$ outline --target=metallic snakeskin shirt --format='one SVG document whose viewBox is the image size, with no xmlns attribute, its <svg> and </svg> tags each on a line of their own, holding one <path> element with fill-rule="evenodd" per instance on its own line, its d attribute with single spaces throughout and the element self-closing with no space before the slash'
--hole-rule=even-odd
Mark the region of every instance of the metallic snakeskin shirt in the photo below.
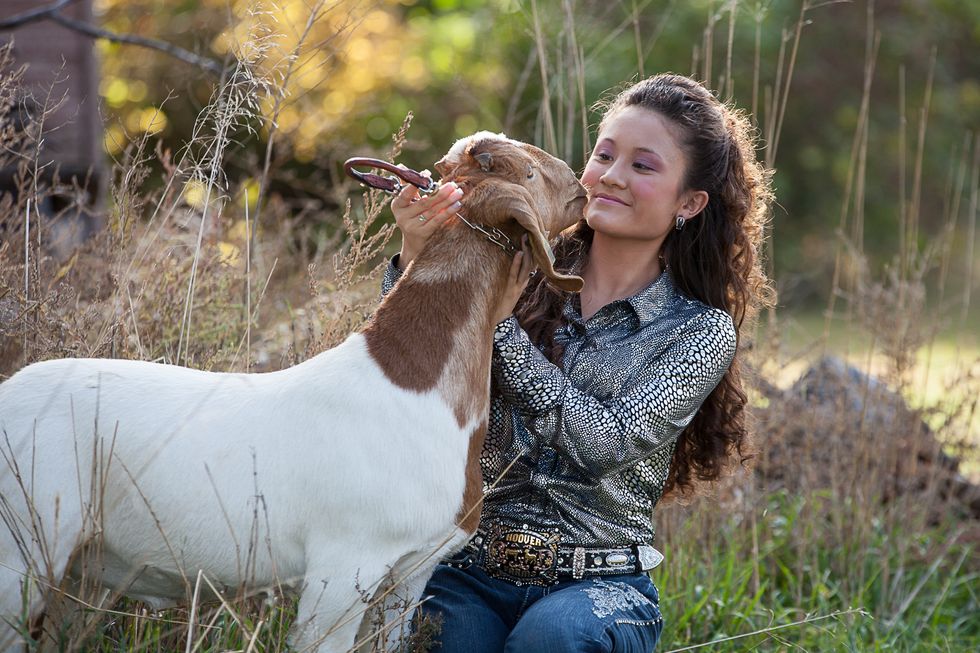
<svg viewBox="0 0 980 653">
<path fill-rule="evenodd" d="M 561 368 L 547 360 L 512 316 L 498 325 L 495 332 L 492 368 L 493 389 L 487 436 L 481 460 L 485 492 L 482 525 L 498 522 L 542 532 L 558 529 L 562 543 L 590 547 L 653 544 L 652 509 L 661 497 L 678 436 L 730 366 L 736 347 L 736 332 L 729 314 L 677 293 L 668 270 L 649 286 L 630 298 L 611 302 L 586 321 L 581 317 L 577 295 L 565 308 L 566 325 L 554 337 L 565 346 Z M 389 262 L 381 290 L 387 294 L 402 273 Z"/>
</svg>

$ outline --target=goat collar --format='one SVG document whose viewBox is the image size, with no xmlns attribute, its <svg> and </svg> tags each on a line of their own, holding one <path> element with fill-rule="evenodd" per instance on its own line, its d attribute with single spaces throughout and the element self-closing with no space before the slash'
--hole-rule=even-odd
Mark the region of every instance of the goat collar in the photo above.
<svg viewBox="0 0 980 653">
<path fill-rule="evenodd" d="M 511 254 L 517 253 L 518 249 L 514 243 L 509 237 L 496 227 L 477 224 L 475 224 L 466 219 L 461 213 L 457 212 L 456 215 L 462 222 L 472 229 L 482 234 L 492 243 L 502 248 L 506 253 Z"/>
<path fill-rule="evenodd" d="M 507 254 L 512 255 L 516 253 L 518 249 L 513 240 L 496 227 L 471 223 L 461 214 L 457 211 L 456 216 L 472 229 L 482 234 L 492 243 L 502 248 Z M 556 258 L 549 244 L 545 243 L 545 252 L 552 265 L 554 265 Z"/>
</svg>

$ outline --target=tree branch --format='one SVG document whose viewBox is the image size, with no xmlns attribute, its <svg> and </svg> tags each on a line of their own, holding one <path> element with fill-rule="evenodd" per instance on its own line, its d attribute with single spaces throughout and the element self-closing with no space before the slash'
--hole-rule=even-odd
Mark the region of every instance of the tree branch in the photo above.
<svg viewBox="0 0 980 653">
<path fill-rule="evenodd" d="M 96 39 L 103 39 L 113 42 L 135 45 L 160 51 L 186 63 L 196 66 L 216 76 L 220 76 L 225 68 L 212 59 L 195 54 L 183 48 L 161 40 L 137 36 L 130 34 L 121 34 L 109 31 L 86 22 L 67 17 L 59 13 L 62 8 L 79 0 L 58 0 L 49 5 L 21 13 L 0 22 L 0 31 L 15 29 L 25 24 L 42 20 L 51 20 L 66 28 Z"/>
<path fill-rule="evenodd" d="M 58 0 L 51 4 L 17 14 L 0 22 L 0 30 L 12 30 L 25 24 L 46 18 L 67 5 L 79 0 Z"/>
</svg>

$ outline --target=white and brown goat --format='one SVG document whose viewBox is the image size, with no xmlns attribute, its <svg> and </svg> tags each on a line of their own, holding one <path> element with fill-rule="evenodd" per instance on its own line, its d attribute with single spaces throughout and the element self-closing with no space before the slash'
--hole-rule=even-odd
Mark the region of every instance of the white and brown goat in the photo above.
<svg viewBox="0 0 980 653">
<path fill-rule="evenodd" d="M 416 600 L 439 558 L 459 548 L 477 526 L 482 489 L 478 461 L 487 424 L 493 311 L 504 288 L 512 256 L 461 221 L 455 219 L 433 236 L 365 328 L 337 347 L 286 370 L 261 374 L 215 373 L 147 362 L 95 359 L 66 359 L 29 365 L 0 386 L 0 651 L 11 651 L 23 637 L 13 624 L 23 621 L 26 595 L 29 617 L 41 612 L 41 588 L 86 569 L 102 586 L 157 607 L 187 601 L 199 570 L 219 589 L 290 587 L 300 596 L 292 642 L 299 650 L 347 651 L 353 647 L 364 606 L 361 593 L 393 581 L 398 597 Z M 498 228 L 515 243 L 528 232 L 538 266 L 558 284 L 577 289 L 580 280 L 555 273 L 548 258 L 548 239 L 581 218 L 585 192 L 566 164 L 534 147 L 484 132 L 458 142 L 435 167 L 466 190 L 461 211 L 471 222 Z"/>
</svg>

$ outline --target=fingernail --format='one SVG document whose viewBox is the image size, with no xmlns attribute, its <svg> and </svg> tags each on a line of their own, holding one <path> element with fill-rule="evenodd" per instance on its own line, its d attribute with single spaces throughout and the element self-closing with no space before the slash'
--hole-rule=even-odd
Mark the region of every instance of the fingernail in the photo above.
<svg viewBox="0 0 980 653">
<path fill-rule="evenodd" d="M 453 192 L 451 197 L 455 199 L 458 199 L 462 197 L 463 193 L 462 189 L 458 189 Z"/>
<path fill-rule="evenodd" d="M 458 211 L 461 207 L 461 203 L 457 201 L 458 202 L 454 202 L 450 207 L 450 211 Z"/>
</svg>

